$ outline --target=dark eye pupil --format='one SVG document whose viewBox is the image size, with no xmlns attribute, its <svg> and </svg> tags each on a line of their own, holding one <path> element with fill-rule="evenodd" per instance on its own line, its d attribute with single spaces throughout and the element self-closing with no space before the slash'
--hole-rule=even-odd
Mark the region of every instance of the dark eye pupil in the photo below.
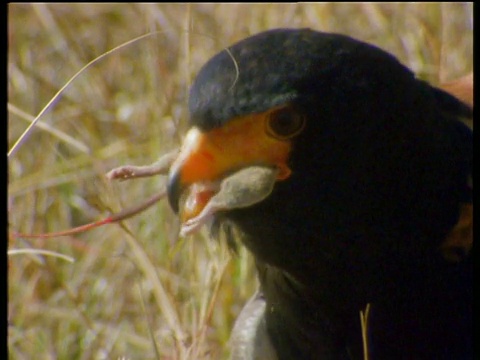
<svg viewBox="0 0 480 360">
<path fill-rule="evenodd" d="M 289 137 L 295 135 L 302 128 L 303 124 L 303 119 L 300 115 L 296 113 L 291 109 L 283 109 L 271 114 L 270 121 L 269 125 L 272 133 L 277 136 L 284 137 Z"/>
<path fill-rule="evenodd" d="M 295 120 L 293 115 L 292 114 L 285 112 L 280 112 L 280 114 L 276 115 L 273 124 L 280 134 L 284 134 L 286 131 L 287 135 L 289 131 L 294 125 Z"/>
</svg>

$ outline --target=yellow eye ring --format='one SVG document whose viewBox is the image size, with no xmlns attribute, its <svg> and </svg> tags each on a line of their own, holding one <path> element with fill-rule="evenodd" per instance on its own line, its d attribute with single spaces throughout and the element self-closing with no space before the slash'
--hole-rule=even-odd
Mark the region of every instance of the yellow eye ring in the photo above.
<svg viewBox="0 0 480 360">
<path fill-rule="evenodd" d="M 305 117 L 290 106 L 285 106 L 273 110 L 267 115 L 266 122 L 266 130 L 267 134 L 280 140 L 287 140 L 292 138 L 300 133 L 304 129 L 306 121 Z"/>
</svg>

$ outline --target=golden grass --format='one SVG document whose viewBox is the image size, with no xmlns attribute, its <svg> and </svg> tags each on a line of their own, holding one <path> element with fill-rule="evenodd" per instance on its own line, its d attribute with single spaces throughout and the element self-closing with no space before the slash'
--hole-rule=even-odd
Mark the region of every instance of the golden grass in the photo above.
<svg viewBox="0 0 480 360">
<path fill-rule="evenodd" d="M 92 60 L 121 44 L 149 32 L 159 32 L 109 54 L 79 74 L 41 117 L 40 122 L 10 157 L 8 199 L 10 229 L 28 233 L 58 231 L 99 219 L 114 211 L 137 204 L 157 192 L 163 184 L 159 177 L 120 183 L 108 183 L 103 176 L 110 169 L 126 163 L 147 164 L 178 145 L 187 126 L 187 100 L 189 84 L 202 64 L 223 47 L 254 33 L 275 27 L 305 27 L 348 34 L 377 45 L 395 54 L 421 76 L 435 83 L 460 76 L 472 70 L 473 5 L 465 3 L 440 4 L 436 3 L 356 4 L 324 3 L 315 4 L 9 4 L 8 29 L 8 140 L 10 149 L 31 122 L 73 75 Z M 116 225 L 108 225 L 74 237 L 27 240 L 10 237 L 9 242 L 8 346 L 10 359 L 222 359 L 228 356 L 227 342 L 234 319 L 257 284 L 251 258 L 242 249 L 239 257 L 231 257 L 225 245 L 200 236 L 178 240 L 178 223 L 166 203 L 162 202 L 143 213 Z"/>
</svg>

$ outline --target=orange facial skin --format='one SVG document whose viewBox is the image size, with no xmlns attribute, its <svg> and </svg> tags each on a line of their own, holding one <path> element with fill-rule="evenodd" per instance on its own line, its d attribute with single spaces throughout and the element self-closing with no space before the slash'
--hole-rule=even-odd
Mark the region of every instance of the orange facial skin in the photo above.
<svg viewBox="0 0 480 360">
<path fill-rule="evenodd" d="M 229 174 L 244 167 L 256 165 L 276 166 L 279 170 L 277 178 L 280 181 L 288 178 L 292 172 L 287 164 L 292 145 L 289 139 L 279 139 L 269 134 L 266 128 L 269 115 L 278 108 L 274 108 L 265 112 L 252 114 L 236 118 L 231 120 L 223 126 L 204 132 L 194 127 L 186 135 L 180 154 L 171 167 L 171 178 L 175 177 L 175 181 L 180 183 L 181 192 L 193 184 L 205 184 L 207 189 L 209 184 L 217 182 Z M 200 212 L 215 192 L 210 190 L 203 191 L 198 189 L 189 192 L 180 215 L 183 221 L 190 219 Z"/>
</svg>

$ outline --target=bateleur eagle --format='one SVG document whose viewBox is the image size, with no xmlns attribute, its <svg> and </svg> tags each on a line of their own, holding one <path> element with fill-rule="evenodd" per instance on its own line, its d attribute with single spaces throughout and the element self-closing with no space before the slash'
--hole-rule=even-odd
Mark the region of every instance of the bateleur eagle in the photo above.
<svg viewBox="0 0 480 360">
<path fill-rule="evenodd" d="M 168 193 L 170 205 L 187 222 L 196 216 L 218 192 L 218 184 L 246 168 L 261 167 L 275 170 L 271 188 L 258 201 L 244 202 L 238 207 L 215 208 L 209 216 L 211 227 L 225 230 L 246 246 L 254 257 L 261 287 L 241 313 L 232 335 L 232 359 L 362 359 L 366 350 L 370 359 L 473 359 L 473 272 L 471 224 L 472 208 L 472 131 L 460 119 L 472 117 L 472 108 L 446 92 L 419 79 L 392 55 L 374 46 L 343 35 L 319 32 L 308 29 L 276 29 L 252 36 L 225 49 L 210 59 L 199 72 L 191 88 L 189 102 L 190 126 L 181 151 L 169 174 Z M 367 329 L 362 332 L 360 316 L 368 304 Z"/>
</svg>

